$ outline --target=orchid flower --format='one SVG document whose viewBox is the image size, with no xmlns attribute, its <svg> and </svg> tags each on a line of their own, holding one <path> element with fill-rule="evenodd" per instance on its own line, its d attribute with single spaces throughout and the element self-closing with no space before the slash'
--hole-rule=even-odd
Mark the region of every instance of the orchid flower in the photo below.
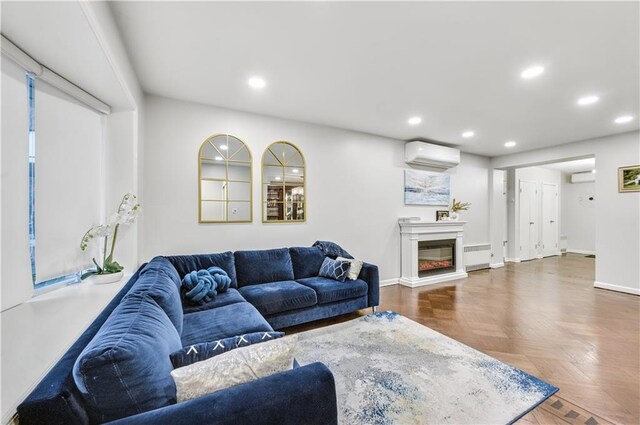
<svg viewBox="0 0 640 425">
<path fill-rule="evenodd" d="M 137 202 L 137 197 L 129 193 L 124 196 L 116 212 L 109 217 L 108 223 L 103 224 L 90 228 L 81 239 L 80 248 L 83 252 L 86 250 L 91 240 L 95 238 L 104 238 L 103 251 L 103 260 L 100 266 L 94 257 L 93 261 L 96 266 L 96 270 L 90 270 L 82 274 L 81 280 L 92 274 L 115 273 L 120 271 L 124 268 L 120 264 L 113 260 L 113 255 L 118 232 L 120 225 L 134 224 L 141 207 Z M 108 238 L 111 237 L 111 247 L 108 257 L 107 254 Z"/>
</svg>

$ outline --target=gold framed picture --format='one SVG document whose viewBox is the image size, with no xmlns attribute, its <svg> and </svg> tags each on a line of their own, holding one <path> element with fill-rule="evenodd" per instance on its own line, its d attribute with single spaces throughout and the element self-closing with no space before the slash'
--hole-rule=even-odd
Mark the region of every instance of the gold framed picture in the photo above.
<svg viewBox="0 0 640 425">
<path fill-rule="evenodd" d="M 640 192 L 640 165 L 635 165 L 633 166 L 619 167 L 618 172 L 618 179 L 619 191 L 620 193 L 629 192 Z"/>
<path fill-rule="evenodd" d="M 449 211 L 447 210 L 440 210 L 436 211 L 436 221 L 440 221 L 444 220 L 449 217 Z"/>
</svg>

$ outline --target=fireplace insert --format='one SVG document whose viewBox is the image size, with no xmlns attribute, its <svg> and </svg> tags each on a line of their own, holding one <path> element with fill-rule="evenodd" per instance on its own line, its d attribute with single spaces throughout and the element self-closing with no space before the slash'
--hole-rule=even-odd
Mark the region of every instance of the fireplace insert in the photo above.
<svg viewBox="0 0 640 425">
<path fill-rule="evenodd" d="M 418 241 L 418 268 L 419 276 L 422 277 L 455 271 L 455 239 L 450 239 L 446 240 Z"/>
</svg>

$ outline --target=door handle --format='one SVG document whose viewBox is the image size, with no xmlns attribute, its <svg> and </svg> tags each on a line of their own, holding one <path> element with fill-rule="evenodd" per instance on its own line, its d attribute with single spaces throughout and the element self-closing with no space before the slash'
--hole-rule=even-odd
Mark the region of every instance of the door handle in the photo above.
<svg viewBox="0 0 640 425">
<path fill-rule="evenodd" d="M 530 222 L 530 225 L 533 225 L 534 223 L 535 222 Z"/>
</svg>

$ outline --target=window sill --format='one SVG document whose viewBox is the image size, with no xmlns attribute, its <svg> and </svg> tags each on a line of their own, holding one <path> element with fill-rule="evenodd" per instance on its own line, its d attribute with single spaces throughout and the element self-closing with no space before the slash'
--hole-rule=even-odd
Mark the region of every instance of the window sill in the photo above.
<svg viewBox="0 0 640 425">
<path fill-rule="evenodd" d="M 87 328 L 132 276 L 128 273 L 118 282 L 99 285 L 87 281 L 76 284 L 65 284 L 61 287 L 50 288 L 59 284 L 44 288 L 45 292 L 38 294 L 24 303 L 1 313 L 2 333 L 2 423 L 6 423 L 16 411 L 17 406 L 32 390 L 68 349 Z"/>
</svg>

